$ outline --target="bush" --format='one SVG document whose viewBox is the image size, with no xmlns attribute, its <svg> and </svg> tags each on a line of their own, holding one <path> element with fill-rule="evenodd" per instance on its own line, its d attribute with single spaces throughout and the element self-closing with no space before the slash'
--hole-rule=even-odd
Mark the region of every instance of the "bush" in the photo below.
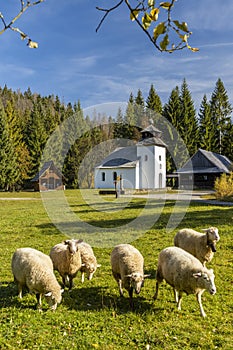
<svg viewBox="0 0 233 350">
<path fill-rule="evenodd" d="M 233 172 L 231 172 L 230 175 L 225 174 L 225 173 L 220 176 L 220 178 L 217 178 L 215 182 L 214 188 L 216 192 L 216 198 L 219 199 L 228 199 L 232 197 L 233 197 Z"/>
</svg>

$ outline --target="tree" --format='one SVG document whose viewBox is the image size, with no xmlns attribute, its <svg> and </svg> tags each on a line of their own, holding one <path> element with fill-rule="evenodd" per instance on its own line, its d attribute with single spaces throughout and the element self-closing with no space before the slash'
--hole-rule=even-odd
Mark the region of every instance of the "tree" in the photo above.
<svg viewBox="0 0 233 350">
<path fill-rule="evenodd" d="M 199 114 L 199 129 L 200 147 L 208 151 L 213 151 L 215 148 L 216 143 L 215 130 L 215 124 L 213 124 L 211 112 L 211 108 L 210 104 L 207 100 L 207 98 L 205 94 L 204 96 L 200 106 Z"/>
<path fill-rule="evenodd" d="M 180 134 L 191 156 L 195 153 L 199 147 L 199 142 L 198 123 L 195 110 L 194 105 L 186 80 L 184 78 L 181 88 L 180 98 L 181 112 L 181 117 L 179 125 L 177 127 Z"/>
<path fill-rule="evenodd" d="M 215 131 L 216 143 L 215 152 L 220 153 L 220 154 L 225 152 L 224 148 L 224 144 L 229 141 L 228 137 L 229 131 L 231 128 L 231 119 L 232 107 L 230 103 L 229 104 L 229 99 L 223 83 L 219 77 L 216 83 L 215 88 L 212 94 L 210 102 L 212 118 L 212 122 L 215 127 Z"/>
<path fill-rule="evenodd" d="M 175 4 L 175 0 L 171 0 L 170 2 L 161 2 L 158 6 L 155 0 L 118 0 L 118 2 L 110 8 L 103 8 L 97 7 L 98 10 L 104 12 L 104 14 L 99 24 L 96 29 L 97 32 L 107 16 L 112 12 L 122 5 L 126 5 L 130 15 L 130 19 L 136 22 L 137 24 L 157 50 L 171 53 L 175 51 L 187 48 L 194 52 L 198 51 L 198 48 L 193 48 L 189 45 L 188 40 L 192 32 L 190 31 L 186 22 L 177 20 L 172 20 L 171 15 Z"/>
<path fill-rule="evenodd" d="M 0 188 L 6 190 L 12 189 L 16 181 L 17 173 L 17 167 L 14 149 L 10 136 L 9 129 L 7 122 L 6 115 L 2 104 L 0 104 L 0 136 L 1 134 L 0 141 Z"/>
<path fill-rule="evenodd" d="M 151 110 L 153 111 L 161 114 L 162 112 L 162 104 L 161 100 L 156 91 L 153 85 L 154 84 L 152 84 L 149 91 L 149 94 L 146 101 L 146 107 Z"/>
</svg>

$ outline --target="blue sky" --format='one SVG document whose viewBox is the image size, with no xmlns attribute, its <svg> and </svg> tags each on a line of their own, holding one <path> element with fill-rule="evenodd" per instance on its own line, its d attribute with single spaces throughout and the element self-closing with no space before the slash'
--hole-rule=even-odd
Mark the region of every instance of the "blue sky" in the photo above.
<svg viewBox="0 0 233 350">
<path fill-rule="evenodd" d="M 193 34 L 190 39 L 190 44 L 194 47 L 199 47 L 200 51 L 196 54 L 186 50 L 171 54 L 157 52 L 136 24 L 130 21 L 127 10 L 124 5 L 108 16 L 97 34 L 95 30 L 103 14 L 95 9 L 96 5 L 107 8 L 118 1 L 111 0 L 47 0 L 46 2 L 32 8 L 17 22 L 17 26 L 30 35 L 32 39 L 39 42 L 39 49 L 30 49 L 19 39 L 17 34 L 9 31 L 0 36 L 1 59 L 0 64 L 0 86 L 6 85 L 14 90 L 24 91 L 28 88 L 43 95 L 57 94 L 65 103 L 80 101 L 83 108 L 103 103 L 116 102 L 127 102 L 131 91 L 135 96 L 139 88 L 147 98 L 151 84 L 153 84 L 163 103 L 167 102 L 172 90 L 176 85 L 180 86 L 185 77 L 197 109 L 205 93 L 209 99 L 214 89 L 217 79 L 221 78 L 227 91 L 231 103 L 233 104 L 233 23 L 232 19 L 233 11 L 233 0 L 220 1 L 214 0 L 178 0 L 173 18 L 181 21 L 185 20 Z M 1 0 L 0 9 L 6 18 L 18 3 L 18 0 Z"/>
</svg>

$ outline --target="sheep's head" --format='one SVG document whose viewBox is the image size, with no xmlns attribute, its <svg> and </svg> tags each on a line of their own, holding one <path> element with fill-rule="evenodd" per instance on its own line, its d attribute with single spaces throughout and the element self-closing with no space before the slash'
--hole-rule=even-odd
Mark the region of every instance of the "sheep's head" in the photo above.
<svg viewBox="0 0 233 350">
<path fill-rule="evenodd" d="M 142 275 L 142 274 L 138 272 L 135 272 L 126 276 L 130 278 L 130 284 L 135 291 L 136 294 L 139 294 L 144 283 L 144 278 L 148 277 L 150 275 Z"/>
<path fill-rule="evenodd" d="M 68 246 L 69 251 L 71 255 L 74 255 L 78 250 L 78 245 L 79 241 L 72 239 L 70 240 L 66 240 L 65 239 L 64 244 Z"/>
<path fill-rule="evenodd" d="M 61 289 L 58 294 L 59 295 L 55 295 L 50 291 L 44 294 L 45 297 L 51 309 L 51 310 L 55 311 L 57 307 L 57 305 L 61 302 L 62 298 L 62 294 L 64 290 L 62 289 Z"/>
<path fill-rule="evenodd" d="M 212 269 L 204 271 L 203 271 L 196 273 L 193 274 L 193 277 L 197 279 L 197 286 L 201 289 L 205 289 L 212 295 L 214 295 L 216 292 L 216 287 L 214 281 L 214 279 L 215 277 Z"/>
<path fill-rule="evenodd" d="M 87 272 L 87 276 L 88 280 L 91 280 L 93 277 L 94 273 L 95 273 L 97 268 L 101 266 L 100 264 L 88 263 L 90 264 L 84 264 L 85 267 Z"/>
<path fill-rule="evenodd" d="M 218 228 L 214 227 L 211 227 L 207 229 L 203 229 L 204 232 L 206 232 L 207 238 L 207 244 L 211 249 L 214 252 L 216 252 L 216 244 L 220 239 L 220 237 L 218 233 Z"/>
</svg>

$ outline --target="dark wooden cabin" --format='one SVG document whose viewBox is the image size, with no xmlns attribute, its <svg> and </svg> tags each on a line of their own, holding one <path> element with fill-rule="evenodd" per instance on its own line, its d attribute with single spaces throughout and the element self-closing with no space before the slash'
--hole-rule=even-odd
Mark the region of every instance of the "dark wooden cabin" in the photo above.
<svg viewBox="0 0 233 350">
<path fill-rule="evenodd" d="M 179 177 L 179 188 L 188 188 L 193 186 L 194 189 L 198 188 L 203 189 L 214 188 L 214 184 L 217 177 L 219 177 L 224 173 L 229 174 L 233 169 L 233 165 L 231 161 L 225 156 L 212 152 L 199 149 L 184 165 L 184 166 L 176 171 Z"/>
</svg>

